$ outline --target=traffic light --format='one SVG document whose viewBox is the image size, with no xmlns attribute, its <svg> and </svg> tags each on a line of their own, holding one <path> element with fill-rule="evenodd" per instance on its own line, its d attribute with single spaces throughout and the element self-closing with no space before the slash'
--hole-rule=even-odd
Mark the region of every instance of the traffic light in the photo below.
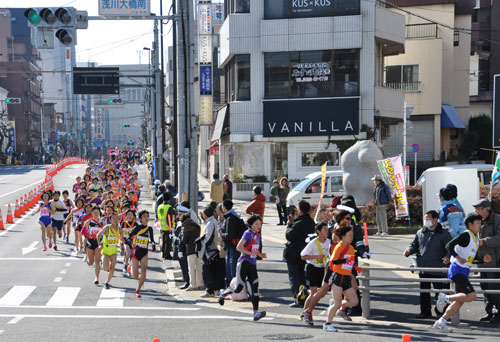
<svg viewBox="0 0 500 342">
<path fill-rule="evenodd" d="M 67 133 L 68 136 L 71 136 L 71 133 Z"/>
<path fill-rule="evenodd" d="M 60 29 L 56 31 L 55 35 L 62 44 L 68 46 L 72 44 L 74 40 L 74 30 L 72 29 Z"/>
<path fill-rule="evenodd" d="M 122 128 L 129 128 L 130 126 L 130 124 L 122 124 Z"/>
<path fill-rule="evenodd" d="M 21 102 L 21 98 L 6 98 L 5 101 L 8 104 L 20 104 Z"/>
<path fill-rule="evenodd" d="M 75 8 L 69 7 L 67 8 L 63 7 L 55 8 L 28 8 L 24 13 L 30 27 L 34 27 L 41 31 L 41 35 L 45 35 L 52 30 L 55 36 L 62 44 L 67 46 L 72 44 L 76 44 L 76 27 L 86 28 L 88 25 L 88 17 L 85 11 L 77 12 Z M 43 38 L 44 45 L 38 48 L 53 48 L 52 44 L 48 44 L 48 38 Z"/>
<path fill-rule="evenodd" d="M 109 99 L 108 102 L 110 104 L 122 104 L 123 100 L 122 102 L 122 99 Z"/>
</svg>

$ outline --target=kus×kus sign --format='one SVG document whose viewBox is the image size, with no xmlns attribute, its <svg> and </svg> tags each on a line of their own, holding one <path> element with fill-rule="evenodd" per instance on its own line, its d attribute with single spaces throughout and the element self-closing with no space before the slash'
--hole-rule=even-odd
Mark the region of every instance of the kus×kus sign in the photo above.
<svg viewBox="0 0 500 342">
<path fill-rule="evenodd" d="M 351 97 L 353 98 L 310 100 L 264 101 L 263 130 L 264 137 L 318 136 L 355 135 L 359 134 L 359 97 Z"/>
</svg>

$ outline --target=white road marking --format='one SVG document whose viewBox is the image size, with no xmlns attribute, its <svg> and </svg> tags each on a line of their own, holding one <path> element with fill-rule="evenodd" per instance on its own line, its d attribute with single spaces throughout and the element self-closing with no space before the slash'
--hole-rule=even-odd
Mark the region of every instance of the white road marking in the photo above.
<svg viewBox="0 0 500 342">
<path fill-rule="evenodd" d="M 9 324 L 16 324 L 24 318 L 23 316 L 17 316 L 15 317 L 6 323 Z"/>
<path fill-rule="evenodd" d="M 78 254 L 79 253 L 75 250 L 71 253 L 71 257 L 76 257 Z"/>
<path fill-rule="evenodd" d="M 46 306 L 55 307 L 71 307 L 76 299 L 81 289 L 80 287 L 59 287 L 47 303 Z"/>
<path fill-rule="evenodd" d="M 56 277 L 54 280 L 54 282 L 58 283 L 62 281 L 62 277 Z"/>
<path fill-rule="evenodd" d="M 71 263 L 67 263 L 63 266 L 68 267 L 72 266 L 71 265 Z"/>
<path fill-rule="evenodd" d="M 5 330 L 0 330 L 0 336 L 4 331 Z"/>
<path fill-rule="evenodd" d="M 28 254 L 29 253 L 35 250 L 36 250 L 36 245 L 40 242 L 38 241 L 34 241 L 34 242 L 30 244 L 31 245 L 25 248 L 22 248 L 22 255 Z"/>
<path fill-rule="evenodd" d="M 0 258 L 0 261 L 63 261 L 74 260 L 78 260 L 78 258 L 68 257 L 40 257 L 42 258 L 28 257 L 24 258 L 20 257 L 15 258 L 17 257 L 8 258 L 10 257 L 6 257 L 4 258 Z"/>
<path fill-rule="evenodd" d="M 5 177 L 0 178 L 0 181 L 8 177 L 13 176 L 11 175 L 6 175 L 8 176 L 3 176 Z"/>
<path fill-rule="evenodd" d="M 11 225 L 7 228 L 6 228 L 4 232 L 0 233 L 0 236 L 2 236 L 6 235 L 8 231 L 12 230 L 13 228 L 19 224 L 25 219 L 28 217 L 30 217 L 31 209 L 27 214 L 18 220 L 18 221 Z"/>
<path fill-rule="evenodd" d="M 62 270 L 58 273 L 61 274 L 66 274 L 67 272 L 67 270 Z"/>
<path fill-rule="evenodd" d="M 12 194 L 16 193 L 22 190 L 33 186 L 37 184 L 42 182 L 44 180 L 42 179 L 38 181 L 30 184 L 28 185 L 11 192 L 4 194 L 1 196 L 0 197 L 1 198 L 5 197 Z"/>
<path fill-rule="evenodd" d="M 104 311 L 109 309 L 116 310 L 125 310 L 154 311 L 163 310 L 172 311 L 199 311 L 201 308 L 193 307 L 180 308 L 176 307 L 112 307 L 112 308 L 92 306 L 51 306 L 50 309 L 63 309 L 88 310 L 95 309 Z M 32 310 L 35 309 L 39 309 L 48 310 L 47 306 L 23 305 L 24 306 L 4 305 L 0 305 L 0 308 L 5 309 L 5 308 L 26 309 Z"/>
<path fill-rule="evenodd" d="M 154 316 L 140 315 L 65 315 L 35 314 L 31 314 L 19 316 L 18 314 L 0 314 L 0 317 L 11 317 L 34 318 L 70 318 L 93 319 L 130 319 L 134 320 L 141 319 L 182 319 L 184 320 L 188 318 L 191 319 L 201 319 L 224 320 L 253 320 L 253 317 L 248 316 L 244 317 L 229 316 L 213 315 L 200 315 L 190 316 L 182 315 L 184 316 L 164 315 L 152 315 Z M 261 320 L 273 320 L 273 317 L 266 317 Z"/>
<path fill-rule="evenodd" d="M 0 300 L 0 305 L 9 305 L 18 306 L 35 290 L 36 286 L 13 286 Z"/>
<path fill-rule="evenodd" d="M 101 293 L 100 298 L 95 306 L 100 307 L 123 307 L 124 303 L 125 291 L 124 289 L 108 289 L 110 290 L 103 289 Z"/>
</svg>

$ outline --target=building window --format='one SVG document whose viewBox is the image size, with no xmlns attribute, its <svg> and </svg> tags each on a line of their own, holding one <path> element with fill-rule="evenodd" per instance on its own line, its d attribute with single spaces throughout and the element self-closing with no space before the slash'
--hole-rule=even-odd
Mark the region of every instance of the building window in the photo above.
<svg viewBox="0 0 500 342">
<path fill-rule="evenodd" d="M 265 95 L 266 99 L 283 98 L 316 98 L 338 96 L 355 96 L 359 94 L 359 50 L 340 50 L 310 51 L 275 53 L 265 53 Z"/>
<path fill-rule="evenodd" d="M 326 162 L 328 162 L 328 166 L 339 166 L 339 152 L 301 152 L 301 167 L 313 167 L 322 166 Z"/>
<path fill-rule="evenodd" d="M 250 101 L 250 92 L 251 88 L 250 83 L 251 79 L 250 72 L 250 57 L 249 53 L 244 55 L 236 55 L 230 62 L 226 68 L 226 73 L 229 75 L 226 78 L 227 88 L 229 91 L 230 97 L 230 101 Z"/>
<path fill-rule="evenodd" d="M 458 30 L 455 30 L 454 33 L 454 46 L 459 46 L 459 40 L 460 34 Z"/>
<path fill-rule="evenodd" d="M 385 77 L 386 86 L 395 89 L 406 91 L 420 91 L 419 70 L 419 65 L 394 65 L 392 66 L 386 66 Z"/>
<path fill-rule="evenodd" d="M 224 7 L 226 10 L 226 18 L 228 14 L 240 13 L 250 13 L 250 0 L 225 0 L 224 3 Z"/>
<path fill-rule="evenodd" d="M 356 15 L 360 14 L 360 0 L 275 0 L 264 0 L 264 19 L 277 19 L 302 18 L 336 16 Z"/>
</svg>

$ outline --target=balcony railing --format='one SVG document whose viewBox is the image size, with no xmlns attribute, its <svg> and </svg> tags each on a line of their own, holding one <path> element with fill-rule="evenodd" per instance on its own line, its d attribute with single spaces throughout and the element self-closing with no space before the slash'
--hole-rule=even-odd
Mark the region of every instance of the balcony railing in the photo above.
<svg viewBox="0 0 500 342">
<path fill-rule="evenodd" d="M 422 24 L 416 24 L 406 25 L 406 39 L 411 39 L 432 38 L 437 38 L 438 29 L 437 24 L 431 23 L 426 23 Z"/>
<path fill-rule="evenodd" d="M 407 92 L 415 92 L 420 91 L 420 81 L 417 81 L 413 82 L 404 82 L 386 83 L 385 82 L 384 87 L 386 87 Z"/>
</svg>

